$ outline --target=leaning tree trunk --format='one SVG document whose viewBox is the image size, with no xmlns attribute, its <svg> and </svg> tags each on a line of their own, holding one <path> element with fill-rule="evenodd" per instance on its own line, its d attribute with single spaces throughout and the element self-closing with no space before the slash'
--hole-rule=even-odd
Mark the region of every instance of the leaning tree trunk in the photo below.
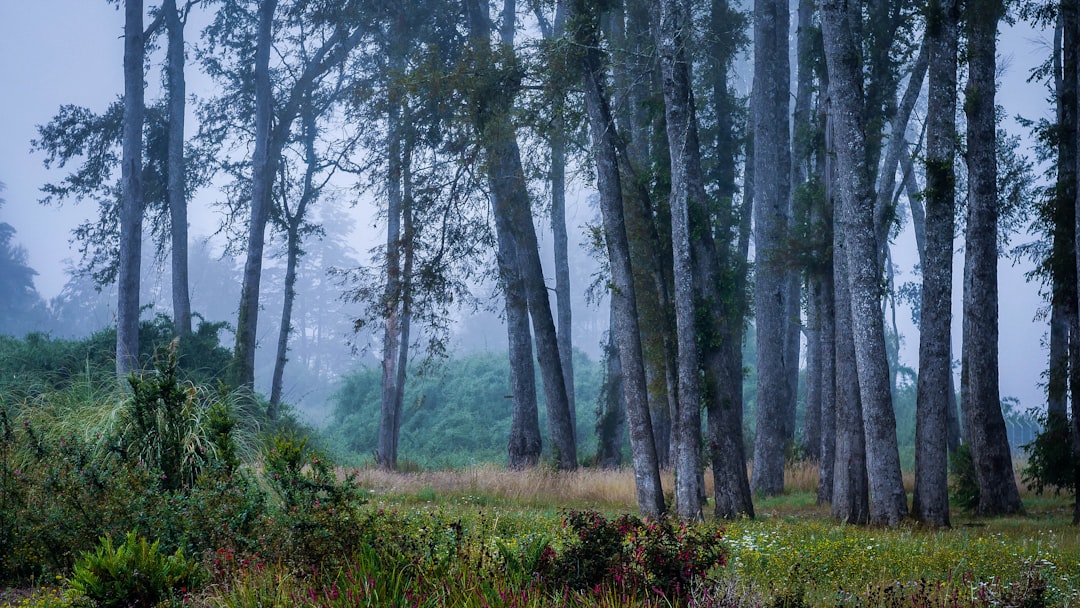
<svg viewBox="0 0 1080 608">
<path fill-rule="evenodd" d="M 649 517 L 661 517 L 666 511 L 648 403 L 648 391 L 645 380 L 645 363 L 641 347 L 635 289 L 622 200 L 622 180 L 619 169 L 619 144 L 604 84 L 603 61 L 599 44 L 598 10 L 594 4 L 585 0 L 571 0 L 570 22 L 576 24 L 571 36 L 581 49 L 580 59 L 592 150 L 597 170 L 597 183 L 606 244 L 611 268 L 613 320 L 613 330 L 623 371 L 622 388 L 629 426 L 633 465 L 639 510 Z"/>
<path fill-rule="evenodd" d="M 122 180 L 120 214 L 120 235 L 116 351 L 116 374 L 121 380 L 138 367 L 139 343 L 139 303 L 143 206 L 142 155 L 143 143 L 142 132 L 144 120 L 144 84 L 143 61 L 144 57 L 143 0 L 125 0 L 124 83 L 125 88 L 123 121 Z"/>
<path fill-rule="evenodd" d="M 790 93 L 789 38 L 789 4 L 787 0 L 756 0 L 754 4 L 754 79 L 751 112 L 754 135 L 754 160 L 756 180 L 754 212 L 756 269 L 754 291 L 757 350 L 757 417 L 752 484 L 755 494 L 779 495 L 784 489 L 785 423 L 789 397 L 785 355 L 786 277 L 784 247 L 790 192 L 789 101 Z"/>
<path fill-rule="evenodd" d="M 571 470 L 577 467 L 575 435 L 558 348 L 557 336 L 541 262 L 521 155 L 512 119 L 513 103 L 521 78 L 512 46 L 504 43 L 496 53 L 491 47 L 490 38 L 492 28 L 486 5 L 480 0 L 467 0 L 470 36 L 476 61 L 473 65 L 478 83 L 473 94 L 474 121 L 484 149 L 497 231 L 507 231 L 517 245 L 518 262 L 529 310 L 544 390 L 554 460 L 560 469 Z M 506 11 L 503 16 L 504 25 L 513 18 L 513 11 Z"/>
<path fill-rule="evenodd" d="M 984 515 L 1017 513 L 1022 510 L 999 395 L 997 248 L 997 176 L 995 103 L 996 39 L 998 22 L 1003 9 L 999 0 L 969 0 L 967 4 L 968 81 L 965 99 L 967 122 L 968 207 L 965 244 L 963 329 L 961 401 L 979 492 L 977 512 Z"/>
<path fill-rule="evenodd" d="M 862 73 L 845 3 L 837 0 L 824 0 L 822 4 L 822 24 L 835 128 L 837 159 L 837 217 L 845 240 L 842 252 L 846 258 L 853 337 L 866 441 L 867 471 L 870 494 L 870 522 L 881 525 L 896 525 L 908 513 L 900 467 L 894 415 L 891 399 L 891 383 L 885 343 L 883 314 L 880 302 L 880 273 L 877 258 L 878 247 L 874 227 L 874 197 L 866 160 L 863 124 Z"/>
<path fill-rule="evenodd" d="M 954 167 L 956 130 L 955 119 L 956 107 L 957 43 L 959 8 L 956 0 L 931 0 L 927 8 L 929 64 L 929 94 L 927 120 L 927 143 L 924 245 L 921 258 L 923 281 L 921 308 L 919 365 L 916 414 L 916 470 L 913 515 L 931 526 L 949 526 L 948 481 L 948 409 L 950 404 L 951 380 L 952 274 L 955 194 L 955 176 Z"/>
</svg>

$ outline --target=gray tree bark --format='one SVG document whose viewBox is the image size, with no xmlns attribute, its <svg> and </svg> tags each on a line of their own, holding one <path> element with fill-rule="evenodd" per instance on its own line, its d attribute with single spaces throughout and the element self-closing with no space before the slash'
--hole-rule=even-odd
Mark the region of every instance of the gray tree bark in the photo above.
<svg viewBox="0 0 1080 608">
<path fill-rule="evenodd" d="M 576 24 L 571 34 L 579 49 L 592 151 L 596 163 L 601 212 L 603 217 L 605 241 L 611 266 L 613 321 L 613 329 L 623 370 L 622 388 L 629 426 L 632 458 L 639 509 L 645 516 L 661 517 L 666 511 L 648 402 L 648 391 L 645 381 L 645 365 L 639 332 L 635 288 L 622 199 L 622 178 L 620 172 L 620 146 L 604 84 L 603 61 L 599 44 L 599 15 L 596 6 L 586 0 L 570 0 L 569 22 Z"/>
<path fill-rule="evenodd" d="M 788 30 L 788 0 L 756 0 L 754 4 L 754 77 L 751 113 L 754 135 L 754 168 L 756 179 L 754 211 L 755 239 L 755 273 L 754 294 L 757 349 L 757 419 L 751 486 L 756 494 L 775 495 L 784 491 L 784 477 L 786 422 L 789 404 L 786 347 L 786 275 L 784 249 L 790 194 L 790 157 L 789 116 L 790 78 Z"/>
<path fill-rule="evenodd" d="M 852 330 L 866 442 L 867 471 L 870 493 L 870 522 L 879 525 L 896 525 L 908 514 L 900 467 L 894 415 L 891 400 L 891 382 L 886 350 L 880 288 L 880 272 L 877 260 L 878 245 L 874 229 L 874 196 L 866 161 L 863 116 L 861 65 L 848 19 L 848 8 L 842 1 L 826 0 L 822 2 L 822 22 L 837 147 L 837 219 L 844 237 L 851 310 Z"/>
<path fill-rule="evenodd" d="M 184 25 L 177 7 L 177 0 L 164 0 L 161 9 L 168 37 L 167 48 L 168 131 L 167 172 L 167 193 L 170 212 L 172 291 L 174 333 L 179 337 L 191 333 L 191 311 L 188 266 L 188 226 L 184 147 L 186 95 Z"/>
<path fill-rule="evenodd" d="M 259 4 L 254 66 L 255 115 L 254 120 L 254 148 L 252 160 L 252 182 L 250 215 L 245 264 L 237 325 L 235 349 L 236 381 L 241 385 L 252 387 L 254 383 L 256 336 L 265 230 L 270 211 L 272 183 L 276 168 L 270 144 L 274 101 L 269 65 L 273 36 L 273 22 L 278 0 L 267 0 Z"/>
<path fill-rule="evenodd" d="M 955 226 L 955 176 L 954 167 L 956 131 L 957 50 L 959 8 L 955 0 L 931 0 L 928 5 L 926 43 L 929 53 L 929 93 L 927 117 L 927 141 L 924 243 L 922 259 L 923 284 L 921 306 L 919 368 L 916 413 L 916 470 L 913 515 L 930 526 L 949 526 L 948 481 L 948 411 L 952 389 L 951 355 L 953 238 Z"/>
<path fill-rule="evenodd" d="M 694 102 L 686 45 L 690 41 L 685 31 L 689 17 L 678 0 L 660 0 L 656 35 L 662 75 L 668 143 L 671 154 L 671 234 L 674 259 L 675 306 L 677 331 L 679 404 L 675 437 L 676 510 L 682 519 L 701 519 L 703 488 L 699 479 L 701 467 L 701 411 L 700 362 L 697 344 L 698 324 L 695 318 L 699 292 L 714 293 L 717 277 L 714 251 L 711 261 L 703 258 L 701 247 L 713 245 L 711 236 L 697 235 L 692 236 L 690 227 L 691 207 L 695 217 L 708 221 L 708 214 L 703 211 L 706 201 L 698 141 Z M 691 260 L 691 241 L 696 241 L 697 259 Z"/>
<path fill-rule="evenodd" d="M 837 220 L 834 224 L 834 253 L 835 363 L 835 434 L 833 480 L 831 503 L 833 517 L 843 523 L 864 524 L 870 521 L 869 493 L 864 425 L 852 321 L 851 292 L 848 270 L 847 242 L 845 236 L 846 225 Z"/>
<path fill-rule="evenodd" d="M 284 100 L 275 100 L 270 71 L 270 57 L 274 43 L 274 22 L 278 0 L 264 0 L 259 5 L 254 54 L 254 82 L 255 104 L 250 215 L 245 263 L 238 316 L 234 354 L 234 380 L 239 385 L 253 387 L 255 366 L 256 338 L 266 228 L 272 204 L 272 191 L 278 165 L 292 125 L 298 114 L 302 100 L 317 80 L 333 67 L 340 64 L 359 43 L 364 30 L 340 28 L 334 31 L 309 57 L 303 66 L 297 68 L 298 77 L 284 92 Z"/>
<path fill-rule="evenodd" d="M 497 231 L 509 230 L 518 248 L 518 269 L 521 274 L 530 315 L 545 394 L 553 456 L 560 469 L 571 470 L 577 467 L 574 422 L 570 416 L 569 403 L 558 350 L 558 341 L 539 254 L 538 245 L 520 151 L 511 117 L 514 98 L 519 88 L 522 75 L 511 45 L 503 44 L 497 52 L 492 49 L 490 39 L 492 28 L 486 4 L 479 0 L 465 0 L 473 51 L 476 55 L 477 89 L 474 93 L 474 121 L 482 140 Z M 503 15 L 503 25 L 515 18 L 511 11 Z"/>
<path fill-rule="evenodd" d="M 116 354 L 116 374 L 121 380 L 138 367 L 139 345 L 139 311 L 143 202 L 142 160 L 144 111 L 144 79 L 143 62 L 145 53 L 143 25 L 143 0 L 125 0 L 124 55 L 124 100 L 121 187 Z"/>
<path fill-rule="evenodd" d="M 315 150 L 315 140 L 317 133 L 315 112 L 309 95 L 301 111 L 305 160 L 305 170 L 301 195 L 294 208 L 290 209 L 287 200 L 280 200 L 280 222 L 284 225 L 286 236 L 286 269 L 283 301 L 268 411 L 268 417 L 272 420 L 277 418 L 282 398 L 284 374 L 284 369 L 288 359 L 288 343 L 293 330 L 292 318 L 296 292 L 295 288 L 298 262 L 301 255 L 301 231 L 306 219 L 307 209 L 317 195 L 317 188 L 314 182 L 315 175 L 318 170 L 319 159 Z"/>
<path fill-rule="evenodd" d="M 961 402 L 979 490 L 977 512 L 984 515 L 1017 513 L 1022 510 L 1001 408 L 999 392 L 997 251 L 997 177 L 995 101 L 996 42 L 997 27 L 1003 8 L 999 0 L 970 0 L 966 6 L 969 77 L 965 94 L 967 121 L 968 210 L 965 244 L 963 334 L 961 385 Z"/>
</svg>

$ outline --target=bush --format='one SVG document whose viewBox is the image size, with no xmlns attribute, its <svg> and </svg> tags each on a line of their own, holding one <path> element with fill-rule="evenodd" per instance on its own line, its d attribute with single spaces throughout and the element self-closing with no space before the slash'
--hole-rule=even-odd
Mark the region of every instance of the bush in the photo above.
<svg viewBox="0 0 1080 608">
<path fill-rule="evenodd" d="M 979 504 L 979 488 L 974 464 L 969 446 L 965 444 L 958 447 L 951 457 L 949 462 L 950 474 L 949 491 L 951 500 L 961 508 L 967 510 L 974 510 Z"/>
<path fill-rule="evenodd" d="M 1028 488 L 1034 488 L 1039 495 L 1048 488 L 1057 493 L 1061 491 L 1075 491 L 1076 479 L 1075 470 L 1079 465 L 1073 451 L 1073 440 L 1069 420 L 1063 416 L 1050 416 L 1044 413 L 1040 415 L 1038 420 L 1042 429 L 1032 442 L 1023 446 L 1028 456 L 1028 462 L 1022 473 L 1023 481 Z"/>
<path fill-rule="evenodd" d="M 613 582 L 622 591 L 634 595 L 644 592 L 658 593 L 672 601 L 688 599 L 695 585 L 702 582 L 712 569 L 723 565 L 726 553 L 720 528 L 703 524 L 688 525 L 667 519 L 644 521 L 634 515 L 624 515 L 610 521 L 593 511 L 571 511 L 564 516 L 564 525 L 572 530 L 575 538 L 560 554 L 549 549 L 541 560 L 538 570 L 541 576 L 551 587 L 578 590 L 599 590 Z"/>
<path fill-rule="evenodd" d="M 150 607 L 170 598 L 186 594 L 201 581 L 204 574 L 198 562 L 185 557 L 179 548 L 173 555 L 162 555 L 157 541 L 152 543 L 130 531 L 121 545 L 114 547 L 111 537 L 103 537 L 95 551 L 84 553 L 75 564 L 71 582 L 72 588 L 99 608 L 124 608 L 132 606 Z"/>
</svg>

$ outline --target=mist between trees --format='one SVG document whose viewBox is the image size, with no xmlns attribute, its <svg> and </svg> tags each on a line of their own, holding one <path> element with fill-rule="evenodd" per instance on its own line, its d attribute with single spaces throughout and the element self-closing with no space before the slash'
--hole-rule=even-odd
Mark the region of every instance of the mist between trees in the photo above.
<svg viewBox="0 0 1080 608">
<path fill-rule="evenodd" d="M 754 516 L 753 497 L 783 493 L 785 463 L 796 457 L 820 463 L 819 498 L 840 521 L 894 526 L 910 516 L 934 526 L 949 526 L 949 463 L 962 453 L 974 490 L 971 506 L 982 515 L 1021 512 L 1006 422 L 1022 427 L 1033 418 L 999 391 L 997 268 L 1006 254 L 1036 263 L 1028 288 L 1045 294 L 1048 329 L 1047 421 L 1065 421 L 1072 452 L 1059 466 L 1078 470 L 1078 370 L 1076 0 L 1003 5 L 999 0 L 900 2 L 661 0 L 522 2 L 239 0 L 124 0 L 124 93 L 109 108 L 62 106 L 32 144 L 58 178 L 42 187 L 44 204 L 97 204 L 98 215 L 74 230 L 81 256 L 63 293 L 47 305 L 33 290 L 33 274 L 6 223 L 1 231 L 8 333 L 36 329 L 77 337 L 115 323 L 115 373 L 122 377 L 142 366 L 139 322 L 162 310 L 182 344 L 210 320 L 216 339 L 234 342 L 222 377 L 229 386 L 264 391 L 267 420 L 277 420 L 287 402 L 302 403 L 332 426 L 334 441 L 387 469 L 495 460 L 511 467 L 631 466 L 643 515 L 699 519 L 709 505 L 718 517 Z M 1007 17 L 1055 32 L 1053 48 L 1032 77 L 1045 84 L 1054 119 L 1027 123 L 1024 137 L 1004 131 L 996 83 L 997 31 Z M 917 242 L 916 280 L 899 284 L 893 253 L 910 231 Z M 208 241 L 188 235 L 189 212 L 217 217 L 218 229 Z M 919 342 L 918 361 L 910 368 L 899 356 L 901 338 Z M 911 310 L 918 335 L 900 336 L 897 318 Z M 675 488 L 661 488 L 660 469 L 675 470 Z M 909 501 L 901 471 L 913 469 L 916 483 Z M 963 271 L 953 277 L 954 256 L 963 247 Z M 706 469 L 713 475 L 714 495 L 704 496 Z M 476 353 L 466 346 L 480 342 L 499 354 Z"/>
</svg>

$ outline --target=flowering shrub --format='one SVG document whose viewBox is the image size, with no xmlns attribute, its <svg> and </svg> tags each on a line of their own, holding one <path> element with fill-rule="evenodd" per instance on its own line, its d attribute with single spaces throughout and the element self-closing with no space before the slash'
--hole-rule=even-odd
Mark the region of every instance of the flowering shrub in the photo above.
<svg viewBox="0 0 1080 608">
<path fill-rule="evenodd" d="M 690 525 L 666 519 L 644 521 L 633 515 L 623 515 L 611 521 L 593 511 L 571 511 L 564 516 L 564 526 L 572 530 L 576 538 L 559 553 L 549 548 L 540 561 L 539 573 L 549 585 L 579 590 L 591 589 L 599 593 L 605 585 L 612 585 L 631 594 L 649 592 L 661 595 L 674 601 L 687 598 L 695 584 L 703 582 L 714 568 L 723 566 L 726 554 L 722 540 L 723 534 L 719 527 L 704 524 Z"/>
</svg>

